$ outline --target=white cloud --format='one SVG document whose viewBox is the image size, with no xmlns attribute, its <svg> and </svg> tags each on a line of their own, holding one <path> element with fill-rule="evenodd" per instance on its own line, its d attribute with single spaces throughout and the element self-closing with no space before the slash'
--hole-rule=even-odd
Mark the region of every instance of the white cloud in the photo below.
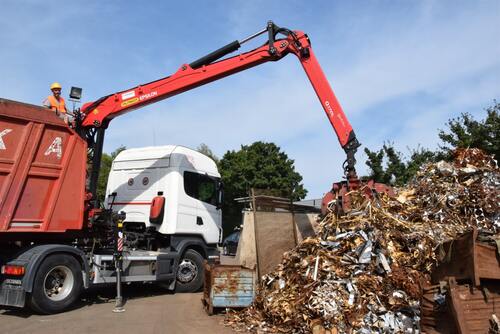
<svg viewBox="0 0 500 334">
<path fill-rule="evenodd" d="M 433 13 L 430 5 L 414 25 L 407 25 L 404 20 L 393 22 L 380 35 L 371 35 L 366 47 L 354 50 L 356 62 L 348 67 L 343 67 L 341 59 L 335 61 L 337 69 L 331 71 L 338 79 L 337 89 L 344 98 L 344 104 L 352 112 L 361 112 L 371 105 L 406 94 L 421 91 L 437 94 L 445 87 L 472 74 L 500 64 L 500 45 L 498 39 L 500 28 L 500 13 L 489 8 L 479 9 L 473 15 L 466 9 L 448 17 L 441 17 L 441 11 Z"/>
</svg>

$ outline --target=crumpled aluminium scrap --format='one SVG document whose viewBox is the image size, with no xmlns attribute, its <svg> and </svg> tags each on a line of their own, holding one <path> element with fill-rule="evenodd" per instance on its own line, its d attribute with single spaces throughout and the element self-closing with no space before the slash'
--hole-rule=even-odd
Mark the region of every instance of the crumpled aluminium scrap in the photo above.
<svg viewBox="0 0 500 334">
<path fill-rule="evenodd" d="M 475 226 L 486 241 L 499 237 L 500 174 L 496 161 L 478 150 L 469 149 L 457 151 L 454 163 L 441 162 L 424 166 L 409 186 L 399 190 L 397 199 L 385 196 L 369 201 L 358 192 L 352 192 L 353 210 L 341 218 L 331 213 L 321 222 L 318 237 L 306 239 L 295 248 L 284 254 L 282 262 L 273 273 L 263 277 L 254 305 L 240 312 L 227 314 L 226 323 L 238 329 L 255 332 L 310 333 L 321 327 L 321 333 L 419 333 L 419 302 L 421 295 L 421 283 L 428 279 L 428 275 L 436 261 L 435 249 L 440 244 Z"/>
</svg>

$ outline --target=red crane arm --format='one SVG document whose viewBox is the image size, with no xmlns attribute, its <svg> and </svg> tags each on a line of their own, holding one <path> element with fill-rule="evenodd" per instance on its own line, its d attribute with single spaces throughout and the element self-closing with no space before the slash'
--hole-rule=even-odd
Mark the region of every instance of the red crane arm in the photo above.
<svg viewBox="0 0 500 334">
<path fill-rule="evenodd" d="M 245 40 L 250 39 L 266 31 L 269 31 L 269 43 L 250 51 L 215 62 L 211 62 L 240 47 L 241 42 L 236 41 L 189 65 L 183 64 L 178 71 L 168 77 L 106 96 L 94 102 L 87 103 L 82 106 L 83 117 L 82 127 L 106 127 L 108 122 L 113 118 L 133 110 L 211 82 L 269 61 L 277 61 L 291 53 L 296 55 L 300 61 L 337 135 L 338 139 L 348 156 L 347 164 L 354 168 L 354 160 L 349 162 L 351 154 L 354 159 L 354 153 L 359 145 L 352 128 L 334 94 L 313 52 L 307 35 L 299 31 L 293 32 L 289 30 L 280 28 L 269 22 L 268 28 Z M 286 38 L 274 40 L 276 33 L 284 33 Z"/>
</svg>

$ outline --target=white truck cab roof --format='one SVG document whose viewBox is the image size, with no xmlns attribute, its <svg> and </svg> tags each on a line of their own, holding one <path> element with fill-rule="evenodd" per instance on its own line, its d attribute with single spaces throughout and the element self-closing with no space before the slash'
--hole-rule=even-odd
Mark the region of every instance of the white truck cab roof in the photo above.
<svg viewBox="0 0 500 334">
<path fill-rule="evenodd" d="M 180 145 L 167 145 L 161 146 L 126 149 L 118 154 L 113 163 L 113 170 L 136 168 L 141 169 L 145 168 L 168 167 L 182 167 L 188 169 L 195 170 L 216 177 L 220 177 L 217 167 L 214 161 L 208 157 L 197 151 Z"/>
</svg>

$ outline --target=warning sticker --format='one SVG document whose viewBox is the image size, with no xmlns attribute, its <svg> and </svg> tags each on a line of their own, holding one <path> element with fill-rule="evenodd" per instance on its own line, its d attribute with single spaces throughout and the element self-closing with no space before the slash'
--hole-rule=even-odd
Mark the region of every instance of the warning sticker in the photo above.
<svg viewBox="0 0 500 334">
<path fill-rule="evenodd" d="M 122 100 L 125 100 L 135 97 L 135 91 L 130 91 L 126 92 L 122 94 L 121 95 Z"/>
<path fill-rule="evenodd" d="M 121 106 L 124 107 L 137 103 L 139 101 L 139 97 L 138 99 L 137 97 L 123 102 L 122 101 Z"/>
</svg>

